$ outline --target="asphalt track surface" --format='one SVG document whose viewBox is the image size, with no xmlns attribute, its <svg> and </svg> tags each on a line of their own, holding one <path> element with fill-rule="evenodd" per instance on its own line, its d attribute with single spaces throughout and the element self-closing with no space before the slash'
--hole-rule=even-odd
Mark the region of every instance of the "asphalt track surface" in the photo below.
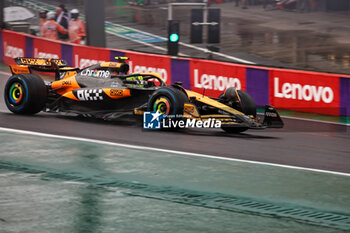
<svg viewBox="0 0 350 233">
<path fill-rule="evenodd" d="M 63 116 L 58 114 L 42 113 L 32 116 L 14 115 L 7 110 L 3 98 L 3 89 L 8 76 L 1 72 L 0 77 L 1 96 L 0 105 L 0 127 L 38 132 L 66 136 L 86 138 L 126 144 L 138 145 L 180 151 L 190 152 L 236 159 L 248 160 L 285 165 L 346 173 L 350 173 L 350 131 L 349 126 L 296 119 L 284 119 L 285 125 L 284 129 L 250 130 L 240 134 L 230 135 L 218 129 L 202 130 L 160 131 L 142 129 L 141 119 L 136 119 L 128 117 L 112 122 L 67 116 Z"/>
</svg>

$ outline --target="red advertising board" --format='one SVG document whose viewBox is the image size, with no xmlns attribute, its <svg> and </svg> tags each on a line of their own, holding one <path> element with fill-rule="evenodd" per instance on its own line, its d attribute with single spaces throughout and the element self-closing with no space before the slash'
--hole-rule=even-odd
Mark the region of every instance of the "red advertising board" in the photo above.
<svg viewBox="0 0 350 233">
<path fill-rule="evenodd" d="M 82 68 L 99 63 L 107 61 L 110 61 L 110 51 L 106 49 L 102 48 L 83 46 L 75 45 L 77 46 L 73 46 L 73 66 Z"/>
<path fill-rule="evenodd" d="M 130 69 L 129 73 L 158 73 L 167 84 L 171 84 L 171 58 L 168 56 L 157 55 L 151 54 L 147 54 L 132 52 L 126 52 L 125 55 L 131 59 L 128 62 Z"/>
<path fill-rule="evenodd" d="M 61 43 L 58 41 L 47 40 L 45 39 L 39 38 L 35 38 L 33 41 L 33 57 L 36 58 L 49 58 L 60 59 L 61 57 Z"/>
<path fill-rule="evenodd" d="M 325 114 L 330 115 L 339 115 L 340 95 L 339 77 L 335 75 L 318 73 L 297 71 L 277 70 L 272 69 L 270 72 L 270 102 L 274 107 L 299 111 Z"/>
<path fill-rule="evenodd" d="M 217 97 L 225 91 L 229 87 L 235 87 L 242 90 L 246 90 L 246 71 L 245 67 L 240 65 L 221 62 L 213 61 L 209 61 L 196 59 L 192 59 L 190 63 L 190 74 L 191 90 L 201 93 L 205 90 L 205 95 L 212 97 Z"/>
<path fill-rule="evenodd" d="M 15 64 L 14 59 L 14 58 L 19 57 L 23 57 L 25 56 L 26 46 L 26 38 L 24 34 L 14 32 L 5 30 L 3 30 L 2 33 L 3 40 L 4 58 L 4 62 L 7 64 Z"/>
</svg>

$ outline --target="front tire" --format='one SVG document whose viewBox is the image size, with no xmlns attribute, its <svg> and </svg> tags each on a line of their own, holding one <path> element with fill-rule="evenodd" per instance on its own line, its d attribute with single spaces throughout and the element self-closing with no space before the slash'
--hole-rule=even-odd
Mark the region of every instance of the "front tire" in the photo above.
<svg viewBox="0 0 350 233">
<path fill-rule="evenodd" d="M 35 114 L 41 111 L 44 107 L 46 102 L 47 96 L 47 89 L 43 80 L 38 76 L 34 74 L 15 74 L 9 78 L 5 86 L 4 95 L 5 102 L 9 110 L 14 113 L 19 114 Z"/>
<path fill-rule="evenodd" d="M 225 102 L 230 103 L 231 103 L 235 106 L 230 106 L 239 111 L 240 111 L 246 115 L 256 117 L 256 105 L 254 100 L 247 92 L 240 90 L 235 90 L 235 87 L 231 87 L 226 90 L 224 94 L 219 97 L 221 99 Z M 230 133 L 240 133 L 245 131 L 249 129 L 248 127 L 234 127 L 226 126 L 228 127 L 223 126 L 222 128 L 225 132 Z M 240 100 L 238 104 L 237 103 L 236 99 Z M 236 96 L 238 93 L 238 97 Z"/>
</svg>

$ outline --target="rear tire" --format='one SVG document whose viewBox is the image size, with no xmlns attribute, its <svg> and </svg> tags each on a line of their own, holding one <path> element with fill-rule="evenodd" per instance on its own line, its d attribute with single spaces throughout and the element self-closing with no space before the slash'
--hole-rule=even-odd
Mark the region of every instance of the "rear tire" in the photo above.
<svg viewBox="0 0 350 233">
<path fill-rule="evenodd" d="M 14 113 L 19 114 L 35 114 L 39 112 L 44 108 L 47 98 L 47 89 L 43 80 L 38 76 L 34 74 L 15 74 L 9 78 L 5 86 L 4 95 L 5 102 L 9 110 Z"/>
<path fill-rule="evenodd" d="M 187 96 L 181 91 L 175 88 L 171 87 L 162 87 L 154 92 L 148 101 L 147 110 L 156 112 L 157 111 L 161 112 L 162 114 L 173 115 L 182 115 L 183 113 L 184 103 L 189 102 Z"/>
<path fill-rule="evenodd" d="M 184 112 L 184 103 L 189 102 L 186 94 L 179 90 L 172 87 L 162 87 L 154 92 L 150 98 L 148 102 L 147 110 L 150 112 L 156 112 L 158 111 L 163 114 L 174 116 L 173 118 L 167 117 L 164 119 L 167 125 L 171 118 L 176 120 L 183 119 L 182 116 Z M 171 127 L 167 130 L 178 130 L 178 127 Z"/>
</svg>

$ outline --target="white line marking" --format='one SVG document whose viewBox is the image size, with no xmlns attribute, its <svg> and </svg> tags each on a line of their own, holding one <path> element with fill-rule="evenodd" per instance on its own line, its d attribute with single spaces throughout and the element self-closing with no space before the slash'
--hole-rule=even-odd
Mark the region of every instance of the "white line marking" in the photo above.
<svg viewBox="0 0 350 233">
<path fill-rule="evenodd" d="M 37 136 L 52 138 L 64 139 L 71 140 L 86 142 L 94 143 L 112 146 L 116 146 L 131 149 L 143 150 L 161 152 L 182 155 L 214 159 L 230 161 L 246 163 L 252 164 L 272 166 L 276 167 L 293 169 L 309 171 L 321 173 L 331 174 L 335 175 L 348 176 L 350 177 L 350 173 L 346 173 L 324 170 L 302 167 L 292 166 L 288 165 L 278 164 L 263 162 L 248 160 L 229 158 L 210 155 L 196 153 L 157 148 L 151 147 L 132 145 L 131 144 L 117 143 L 99 140 L 78 137 L 66 136 L 50 134 L 23 130 L 0 127 L 0 131 L 22 134 Z"/>
<path fill-rule="evenodd" d="M 319 120 L 306 118 L 300 118 L 296 117 L 286 116 L 281 115 L 282 118 L 297 120 L 302 120 L 306 121 L 319 123 L 330 124 L 346 126 L 350 126 L 350 124 L 347 123 L 335 122 L 323 120 Z"/>
</svg>

